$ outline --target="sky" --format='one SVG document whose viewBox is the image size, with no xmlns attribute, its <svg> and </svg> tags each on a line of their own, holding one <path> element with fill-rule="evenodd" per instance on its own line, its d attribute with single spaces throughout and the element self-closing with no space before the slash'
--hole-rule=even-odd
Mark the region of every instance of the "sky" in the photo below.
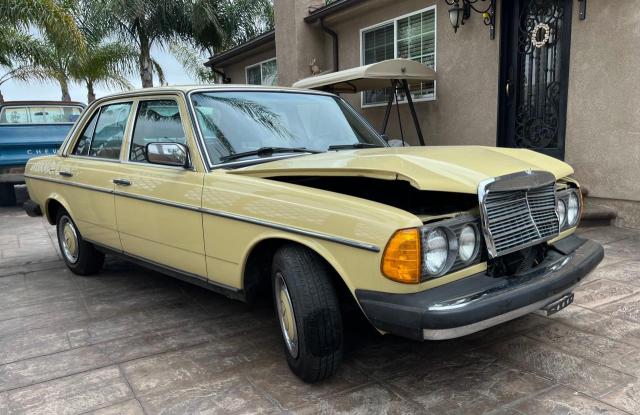
<svg viewBox="0 0 640 415">
<path fill-rule="evenodd" d="M 16 82 L 12 80 L 2 85 L 2 92 L 5 100 L 61 100 L 61 93 L 59 85 L 54 82 L 49 83 L 33 82 Z M 187 74 L 180 63 L 170 54 L 166 51 L 156 48 L 152 48 L 152 55 L 161 65 L 164 71 L 166 80 L 169 85 L 179 85 L 196 83 L 196 81 Z M 87 92 L 84 86 L 77 84 L 72 84 L 70 87 L 70 93 L 72 100 L 86 103 L 87 99 Z M 107 89 L 102 86 L 97 86 L 95 91 L 98 98 L 113 92 L 118 92 L 118 90 L 111 90 Z M 141 88 L 141 82 L 137 72 L 129 77 L 130 82 L 137 88 Z M 154 77 L 154 87 L 159 85 L 157 78 Z M 202 62 L 206 61 L 203 57 Z"/>
</svg>

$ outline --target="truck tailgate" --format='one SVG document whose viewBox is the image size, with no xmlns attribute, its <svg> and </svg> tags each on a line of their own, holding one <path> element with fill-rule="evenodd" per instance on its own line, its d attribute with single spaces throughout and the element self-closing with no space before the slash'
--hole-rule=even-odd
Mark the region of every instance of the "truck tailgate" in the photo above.
<svg viewBox="0 0 640 415">
<path fill-rule="evenodd" d="M 73 124 L 69 123 L 62 124 L 38 124 L 10 125 L 6 124 L 0 125 L 0 167 L 24 166 L 31 157 L 54 154 L 62 143 Z"/>
</svg>

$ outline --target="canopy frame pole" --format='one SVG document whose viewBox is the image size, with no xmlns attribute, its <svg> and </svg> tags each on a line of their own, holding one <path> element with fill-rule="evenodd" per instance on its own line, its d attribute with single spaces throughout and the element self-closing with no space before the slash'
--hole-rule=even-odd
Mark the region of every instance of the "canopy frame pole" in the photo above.
<svg viewBox="0 0 640 415">
<path fill-rule="evenodd" d="M 385 111 L 382 128 L 381 130 L 381 134 L 386 134 L 386 131 L 388 124 L 390 113 L 391 108 L 393 104 L 395 93 L 396 95 L 396 80 L 392 78 L 391 82 L 392 92 L 389 96 L 388 102 Z"/>
<path fill-rule="evenodd" d="M 402 85 L 404 89 L 406 94 L 407 100 L 411 113 L 420 144 L 420 145 L 424 146 L 425 144 L 418 118 L 415 109 L 412 97 L 409 88 L 407 80 L 403 78 Z"/>
</svg>

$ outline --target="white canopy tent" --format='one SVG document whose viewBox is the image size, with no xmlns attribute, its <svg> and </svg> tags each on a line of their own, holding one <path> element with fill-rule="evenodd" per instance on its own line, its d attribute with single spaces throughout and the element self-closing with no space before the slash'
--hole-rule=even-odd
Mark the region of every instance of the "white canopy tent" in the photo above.
<svg viewBox="0 0 640 415">
<path fill-rule="evenodd" d="M 413 119 L 420 144 L 425 145 L 424 140 L 410 92 L 410 87 L 426 81 L 431 81 L 436 79 L 435 71 L 416 61 L 405 59 L 392 59 L 372 64 L 302 79 L 294 84 L 293 87 L 328 91 L 336 93 L 355 93 L 363 91 L 382 89 L 391 86 L 394 93 L 390 95 L 386 109 L 381 133 L 386 133 L 390 111 L 400 89 L 404 91 Z"/>
</svg>

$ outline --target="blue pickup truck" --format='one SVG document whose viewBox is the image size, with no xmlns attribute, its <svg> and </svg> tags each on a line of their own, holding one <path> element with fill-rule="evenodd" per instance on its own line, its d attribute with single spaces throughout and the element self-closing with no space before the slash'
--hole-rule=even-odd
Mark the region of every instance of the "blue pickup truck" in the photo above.
<svg viewBox="0 0 640 415">
<path fill-rule="evenodd" d="M 54 154 L 83 110 L 84 104 L 75 102 L 41 101 L 5 101 L 0 104 L 0 206 L 6 206 L 15 205 L 16 201 L 14 189 L 14 185 L 24 183 L 24 166 L 31 157 Z"/>
</svg>

